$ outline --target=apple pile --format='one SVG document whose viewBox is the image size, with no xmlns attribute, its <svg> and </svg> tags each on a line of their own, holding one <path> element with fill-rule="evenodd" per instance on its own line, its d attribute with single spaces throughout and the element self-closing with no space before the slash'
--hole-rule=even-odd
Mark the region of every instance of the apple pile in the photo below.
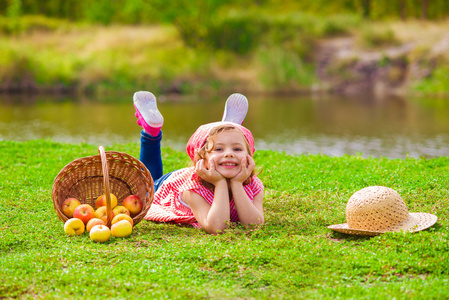
<svg viewBox="0 0 449 300">
<path fill-rule="evenodd" d="M 95 202 L 95 210 L 90 204 L 81 204 L 79 200 L 75 198 L 69 198 L 64 201 L 62 205 L 62 212 L 69 218 L 64 225 L 64 231 L 70 236 L 83 234 L 87 230 L 92 240 L 96 242 L 105 242 L 109 240 L 111 235 L 115 237 L 124 237 L 132 234 L 133 222 L 132 216 L 137 215 L 141 211 L 143 206 L 138 196 L 134 195 L 127 196 L 123 201 L 122 205 L 118 205 L 117 197 L 111 193 L 110 196 L 111 200 L 112 216 L 111 228 L 106 226 L 107 220 L 106 196 L 102 195 L 97 198 Z"/>
</svg>

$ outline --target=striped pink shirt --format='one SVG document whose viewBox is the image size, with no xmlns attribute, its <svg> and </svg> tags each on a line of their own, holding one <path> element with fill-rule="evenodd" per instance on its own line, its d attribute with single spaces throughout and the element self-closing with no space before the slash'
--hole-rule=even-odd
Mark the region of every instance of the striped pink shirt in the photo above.
<svg viewBox="0 0 449 300">
<path fill-rule="evenodd" d="M 201 227 L 196 220 L 191 209 L 180 202 L 181 194 L 185 191 L 192 191 L 200 195 L 211 205 L 214 198 L 214 191 L 204 186 L 194 178 L 196 177 L 192 168 L 185 168 L 173 172 L 163 183 L 155 194 L 153 202 L 144 219 L 159 222 L 166 222 L 187 223 L 197 227 Z M 253 176 L 250 184 L 244 185 L 244 189 L 252 203 L 255 196 L 263 190 L 263 185 L 258 177 Z M 238 222 L 239 219 L 233 198 L 230 203 L 230 218 L 231 222 Z"/>
</svg>

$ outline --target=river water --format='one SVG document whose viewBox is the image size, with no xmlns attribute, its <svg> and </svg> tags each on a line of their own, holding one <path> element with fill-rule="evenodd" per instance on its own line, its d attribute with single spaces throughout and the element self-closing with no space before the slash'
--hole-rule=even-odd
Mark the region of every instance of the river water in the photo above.
<svg viewBox="0 0 449 300">
<path fill-rule="evenodd" d="M 249 111 L 244 125 L 253 131 L 257 149 L 269 149 L 294 154 L 315 154 L 319 153 L 332 156 L 340 156 L 346 154 L 376 157 L 401 158 L 410 157 L 435 157 L 449 155 L 449 99 L 415 98 L 388 98 L 384 99 L 366 98 L 347 98 L 328 96 L 301 97 L 249 96 Z M 140 128 L 136 123 L 131 95 L 126 100 L 122 97 L 112 97 L 103 99 L 41 96 L 36 97 L 0 95 L 0 140 L 16 140 L 21 141 L 44 138 L 62 142 L 77 143 L 85 142 L 90 144 L 107 146 L 116 143 L 139 142 Z M 163 130 L 164 136 L 163 144 L 184 151 L 187 140 L 199 125 L 220 120 L 223 112 L 225 98 L 199 99 L 192 97 L 168 97 L 159 98 L 158 106 L 165 119 Z"/>
</svg>

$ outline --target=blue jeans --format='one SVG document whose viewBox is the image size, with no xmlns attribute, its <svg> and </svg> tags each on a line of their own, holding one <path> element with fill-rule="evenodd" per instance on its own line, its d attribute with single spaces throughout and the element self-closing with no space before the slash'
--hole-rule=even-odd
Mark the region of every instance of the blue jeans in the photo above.
<svg viewBox="0 0 449 300">
<path fill-rule="evenodd" d="M 140 160 L 146 167 L 150 172 L 154 182 L 154 190 L 157 191 L 164 181 L 170 176 L 172 172 L 163 175 L 163 167 L 161 155 L 161 149 L 162 131 L 159 132 L 158 136 L 154 137 L 147 133 L 142 130 L 141 133 L 141 139 Z"/>
</svg>

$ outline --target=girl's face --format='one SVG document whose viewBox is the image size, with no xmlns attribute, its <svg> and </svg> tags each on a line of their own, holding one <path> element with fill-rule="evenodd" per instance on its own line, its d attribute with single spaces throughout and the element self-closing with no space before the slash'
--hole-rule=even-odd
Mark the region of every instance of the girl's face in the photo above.
<svg viewBox="0 0 449 300">
<path fill-rule="evenodd" d="M 226 130 L 219 133 L 214 137 L 214 147 L 211 151 L 206 153 L 206 167 L 209 168 L 211 161 L 214 161 L 216 171 L 226 178 L 234 178 L 241 170 L 242 159 L 244 159 L 244 163 L 247 164 L 247 156 L 248 154 L 245 141 L 244 136 L 235 129 L 233 130 Z"/>
</svg>

